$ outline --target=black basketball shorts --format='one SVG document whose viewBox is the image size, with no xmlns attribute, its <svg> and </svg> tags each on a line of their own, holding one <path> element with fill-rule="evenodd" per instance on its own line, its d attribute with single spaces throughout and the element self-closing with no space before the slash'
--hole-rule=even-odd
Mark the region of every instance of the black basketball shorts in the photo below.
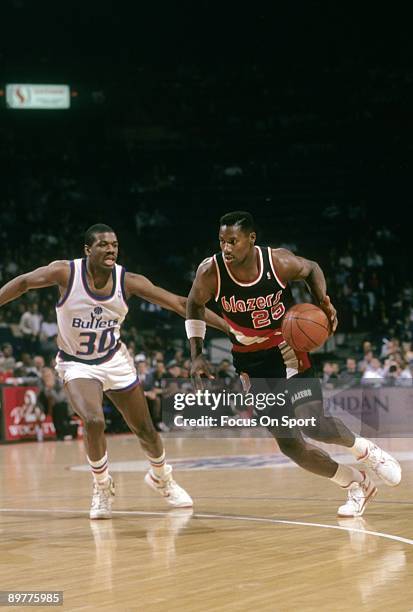
<svg viewBox="0 0 413 612">
<path fill-rule="evenodd" d="M 286 367 L 280 352 L 276 347 L 272 349 L 248 353 L 233 353 L 233 359 L 236 370 L 240 375 L 244 373 L 248 375 L 251 391 L 255 394 L 271 393 L 273 395 L 284 394 L 286 403 L 282 406 L 278 404 L 267 408 L 264 413 L 271 415 L 284 415 L 294 416 L 296 407 L 311 402 L 322 402 L 322 390 L 320 381 L 314 374 L 314 370 L 310 368 L 287 379 L 286 374 Z"/>
</svg>

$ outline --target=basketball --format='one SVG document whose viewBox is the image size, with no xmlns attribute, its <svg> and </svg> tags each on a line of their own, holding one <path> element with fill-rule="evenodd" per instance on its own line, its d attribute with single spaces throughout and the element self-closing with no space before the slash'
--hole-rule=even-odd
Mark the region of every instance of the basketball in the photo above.
<svg viewBox="0 0 413 612">
<path fill-rule="evenodd" d="M 330 334 L 330 324 L 327 316 L 323 310 L 314 304 L 308 303 L 295 304 L 285 314 L 282 324 L 282 333 L 285 340 L 295 351 L 307 352 L 320 347 L 325 343 Z"/>
</svg>

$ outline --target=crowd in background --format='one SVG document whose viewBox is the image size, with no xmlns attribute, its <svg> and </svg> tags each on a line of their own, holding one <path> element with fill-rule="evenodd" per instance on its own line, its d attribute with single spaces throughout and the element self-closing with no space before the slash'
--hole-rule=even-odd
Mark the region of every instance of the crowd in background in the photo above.
<svg viewBox="0 0 413 612">
<path fill-rule="evenodd" d="M 71 259 L 82 256 L 84 231 L 97 221 L 112 225 L 120 240 L 120 262 L 130 271 L 146 274 L 153 282 L 179 294 L 187 295 L 199 262 L 218 250 L 217 232 L 219 216 L 231 210 L 248 209 L 257 220 L 258 244 L 287 247 L 299 255 L 318 261 L 326 274 L 328 291 L 338 311 L 342 350 L 314 355 L 319 374 L 328 386 L 354 381 L 405 385 L 411 379 L 413 330 L 413 289 L 408 251 L 410 227 L 397 209 L 409 183 L 410 113 L 413 77 L 411 68 L 360 62 L 355 53 L 344 60 L 307 68 L 304 58 L 296 57 L 292 65 L 281 62 L 274 77 L 273 60 L 213 63 L 182 61 L 155 70 L 139 58 L 118 68 L 91 96 L 81 89 L 70 111 L 23 116 L 1 108 L 0 135 L 0 163 L 4 173 L 0 198 L 0 238 L 4 246 L 0 263 L 0 285 L 19 274 L 57 259 Z M 176 315 L 133 297 L 122 336 L 135 360 L 156 423 L 163 427 L 160 407 L 174 378 L 187 379 L 189 370 L 183 324 Z M 48 383 L 53 372 L 57 332 L 54 307 L 58 297 L 56 287 L 29 293 L 0 310 L 0 382 L 35 380 L 44 385 L 43 372 L 46 367 Z M 291 283 L 296 302 L 311 301 L 304 283 Z M 112 413 L 114 429 L 122 426 Z M 234 375 L 229 364 L 224 365 L 229 377 Z M 363 337 L 371 348 L 361 348 Z"/>
<path fill-rule="evenodd" d="M 352 387 L 413 386 L 413 352 L 411 343 L 401 343 L 395 338 L 383 338 L 382 346 L 375 346 L 369 341 L 364 341 L 359 351 L 341 361 L 333 358 L 326 361 L 321 361 L 319 375 L 324 388 L 331 390 L 347 389 Z M 194 388 L 190 377 L 190 360 L 185 349 L 171 347 L 171 351 L 155 350 L 147 350 L 136 353 L 133 341 L 128 344 L 129 351 L 133 355 L 138 377 L 144 391 L 154 425 L 158 431 L 169 431 L 172 427 L 174 413 L 173 398 L 176 392 L 193 392 Z M 4 342 L 0 351 L 0 383 L 8 385 L 33 385 L 39 387 L 38 405 L 43 413 L 51 415 L 56 429 L 57 439 L 75 438 L 78 422 L 69 405 L 62 384 L 54 370 L 55 360 L 49 352 L 47 362 L 42 354 L 21 353 L 16 361 L 12 345 Z M 209 363 L 215 378 L 212 384 L 212 390 L 242 391 L 240 381 L 234 370 L 230 359 L 223 359 L 218 363 Z M 126 424 L 109 399 L 105 397 L 103 408 L 108 432 L 118 433 L 128 431 Z M 238 409 L 235 405 L 229 414 L 237 414 Z"/>
</svg>

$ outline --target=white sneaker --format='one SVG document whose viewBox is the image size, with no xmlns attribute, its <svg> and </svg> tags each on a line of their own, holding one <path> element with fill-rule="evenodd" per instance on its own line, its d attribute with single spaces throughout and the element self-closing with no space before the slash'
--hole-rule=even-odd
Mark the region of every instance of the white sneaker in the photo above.
<svg viewBox="0 0 413 612">
<path fill-rule="evenodd" d="M 348 499 L 346 503 L 338 508 L 337 516 L 344 517 L 359 517 L 363 515 L 367 503 L 377 494 L 377 489 L 374 484 L 366 473 L 362 472 L 364 478 L 361 483 L 353 482 L 345 489 L 348 489 Z"/>
<path fill-rule="evenodd" d="M 147 485 L 164 497 L 167 502 L 172 506 L 177 507 L 193 507 L 193 501 L 189 494 L 172 479 L 172 466 L 166 464 L 166 474 L 161 478 L 155 475 L 151 467 L 144 479 Z"/>
<path fill-rule="evenodd" d="M 90 519 L 108 519 L 112 518 L 112 504 L 115 493 L 115 487 L 114 482 L 111 476 L 109 476 L 109 483 L 104 488 L 94 483 L 92 500 L 90 512 Z"/>
<path fill-rule="evenodd" d="M 397 460 L 388 453 L 383 450 L 371 441 L 369 441 L 369 446 L 365 457 L 359 458 L 359 461 L 364 463 L 368 467 L 374 471 L 376 475 L 380 477 L 388 486 L 395 486 L 399 484 L 401 480 L 401 467 Z"/>
</svg>

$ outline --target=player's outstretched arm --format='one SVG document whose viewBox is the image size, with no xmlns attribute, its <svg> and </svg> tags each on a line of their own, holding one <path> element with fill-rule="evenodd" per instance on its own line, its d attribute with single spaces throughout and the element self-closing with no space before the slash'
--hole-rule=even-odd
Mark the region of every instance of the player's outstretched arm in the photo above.
<svg viewBox="0 0 413 612">
<path fill-rule="evenodd" d="M 338 323 L 336 310 L 332 304 L 327 293 L 325 276 L 321 268 L 317 262 L 301 257 L 294 255 L 290 250 L 280 248 L 272 250 L 273 261 L 275 268 L 283 281 L 285 282 L 297 280 L 304 280 L 308 286 L 315 300 L 326 313 L 330 320 L 332 333 L 334 332 Z"/>
<path fill-rule="evenodd" d="M 59 285 L 62 289 L 66 288 L 69 281 L 70 271 L 70 266 L 68 261 L 55 261 L 46 266 L 41 267 L 27 273 L 21 275 L 13 279 L 0 288 L 0 306 L 1 306 L 19 297 L 31 289 L 36 289 L 55 285 Z"/>
<path fill-rule="evenodd" d="M 187 298 L 172 293 L 160 287 L 155 285 L 147 278 L 141 275 L 130 273 L 126 273 L 125 278 L 125 287 L 127 295 L 135 295 L 161 307 L 175 312 L 184 318 L 186 315 L 186 310 Z M 205 320 L 208 325 L 217 329 L 228 334 L 228 327 L 225 321 L 221 317 L 210 310 L 206 308 L 205 316 Z"/>
<path fill-rule="evenodd" d="M 197 380 L 201 375 L 205 375 L 209 378 L 213 378 L 207 362 L 202 353 L 203 349 L 206 314 L 205 304 L 214 296 L 217 280 L 214 264 L 209 259 L 200 265 L 188 297 L 186 319 L 186 327 L 187 333 L 190 343 L 192 366 L 191 367 L 191 375 Z M 199 380 L 196 384 L 200 386 Z"/>
</svg>

